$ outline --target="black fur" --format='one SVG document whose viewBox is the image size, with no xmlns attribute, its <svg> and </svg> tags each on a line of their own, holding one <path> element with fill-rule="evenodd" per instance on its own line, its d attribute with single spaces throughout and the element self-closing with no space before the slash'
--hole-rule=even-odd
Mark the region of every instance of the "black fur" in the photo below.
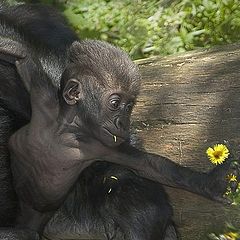
<svg viewBox="0 0 240 240">
<path fill-rule="evenodd" d="M 79 233 L 88 235 L 90 239 L 94 239 L 98 236 L 101 236 L 101 239 L 119 239 L 143 240 L 150 239 L 154 240 L 160 239 L 164 239 L 166 229 L 170 226 L 173 226 L 172 218 L 172 209 L 169 203 L 168 198 L 163 188 L 158 184 L 151 181 L 140 178 L 131 172 L 119 166 L 111 165 L 107 163 L 97 163 L 84 171 L 81 175 L 74 189 L 65 202 L 60 210 L 49 223 L 45 230 L 45 235 L 51 238 L 59 233 L 65 235 L 73 235 Z M 68 218 L 67 224 L 62 225 L 62 219 Z M 68 226 L 72 226 L 69 230 Z"/>
<path fill-rule="evenodd" d="M 10 169 L 9 153 L 8 150 L 7 145 L 10 134 L 14 132 L 16 128 L 15 116 L 10 112 L 2 107 L 0 107 L 0 164 L 0 226 L 4 227 L 8 227 L 13 226 L 15 219 L 17 206 L 17 202 L 15 193 L 12 184 L 12 179 Z"/>
</svg>

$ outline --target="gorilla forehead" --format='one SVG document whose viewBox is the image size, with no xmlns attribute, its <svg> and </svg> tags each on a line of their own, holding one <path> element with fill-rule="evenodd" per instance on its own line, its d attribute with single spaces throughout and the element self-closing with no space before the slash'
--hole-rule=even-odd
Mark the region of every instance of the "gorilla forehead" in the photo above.
<svg viewBox="0 0 240 240">
<path fill-rule="evenodd" d="M 120 49 L 108 43 L 102 41 L 94 40 L 86 40 L 82 41 L 77 41 L 73 43 L 69 51 L 69 58 L 71 63 L 77 64 L 82 71 L 90 70 L 97 78 L 99 84 L 107 86 L 111 88 L 111 89 L 116 88 L 129 92 L 134 92 L 132 93 L 138 94 L 140 86 L 140 80 L 141 78 L 139 72 L 138 67 L 134 64 L 126 53 Z"/>
</svg>

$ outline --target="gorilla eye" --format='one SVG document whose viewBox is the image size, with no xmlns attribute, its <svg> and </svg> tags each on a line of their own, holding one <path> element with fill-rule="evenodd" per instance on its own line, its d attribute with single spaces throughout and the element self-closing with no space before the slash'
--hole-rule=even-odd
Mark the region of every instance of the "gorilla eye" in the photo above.
<svg viewBox="0 0 240 240">
<path fill-rule="evenodd" d="M 120 99 L 111 99 L 110 102 L 110 107 L 115 110 L 119 108 L 120 104 Z"/>
</svg>

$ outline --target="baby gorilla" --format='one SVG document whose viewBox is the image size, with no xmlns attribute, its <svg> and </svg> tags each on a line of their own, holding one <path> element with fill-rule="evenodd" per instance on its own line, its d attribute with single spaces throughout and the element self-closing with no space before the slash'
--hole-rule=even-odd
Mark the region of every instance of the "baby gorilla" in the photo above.
<svg viewBox="0 0 240 240">
<path fill-rule="evenodd" d="M 83 41 L 74 43 L 69 51 L 70 63 L 62 77 L 59 92 L 42 69 L 40 63 L 36 63 L 24 52 L 24 47 L 18 43 L 12 44 L 11 49 L 5 48 L 4 54 L 14 50 L 14 56 L 16 60 L 16 68 L 26 88 L 30 93 L 32 112 L 30 123 L 20 129 L 11 136 L 9 144 L 11 155 L 11 163 L 15 188 L 21 204 L 21 214 L 18 219 L 19 225 L 41 233 L 46 223 L 52 216 L 55 210 L 59 208 L 74 185 L 82 171 L 97 160 L 103 160 L 124 165 L 135 171 L 142 176 L 155 179 L 156 174 L 151 164 L 146 163 L 145 156 L 141 157 L 136 151 L 132 157 L 122 152 L 117 148 L 129 139 L 130 115 L 139 90 L 140 76 L 136 67 L 124 52 L 106 43 L 98 41 Z M 165 210 L 161 213 L 164 217 L 164 223 L 158 222 L 158 228 L 155 232 L 156 236 L 160 236 L 159 231 L 164 237 L 167 228 L 176 234 L 171 221 L 172 211 L 162 187 L 157 187 L 156 200 L 163 205 Z"/>
</svg>

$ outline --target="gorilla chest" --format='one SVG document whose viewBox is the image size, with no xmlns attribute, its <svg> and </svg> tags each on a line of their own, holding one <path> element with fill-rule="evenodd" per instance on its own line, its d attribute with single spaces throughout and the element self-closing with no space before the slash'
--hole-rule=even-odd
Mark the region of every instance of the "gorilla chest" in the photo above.
<svg viewBox="0 0 240 240">
<path fill-rule="evenodd" d="M 23 128 L 12 136 L 9 143 L 9 147 L 11 148 L 11 164 L 15 186 L 17 193 L 23 201 L 31 202 L 36 202 L 34 205 L 45 202 L 45 200 L 48 204 L 52 202 L 56 203 L 62 200 L 76 180 L 83 167 L 85 169 L 84 162 L 81 162 L 81 152 L 79 148 L 72 147 L 70 143 L 64 145 L 60 138 L 54 138 L 49 134 L 42 134 L 28 135 L 28 128 Z"/>
</svg>

